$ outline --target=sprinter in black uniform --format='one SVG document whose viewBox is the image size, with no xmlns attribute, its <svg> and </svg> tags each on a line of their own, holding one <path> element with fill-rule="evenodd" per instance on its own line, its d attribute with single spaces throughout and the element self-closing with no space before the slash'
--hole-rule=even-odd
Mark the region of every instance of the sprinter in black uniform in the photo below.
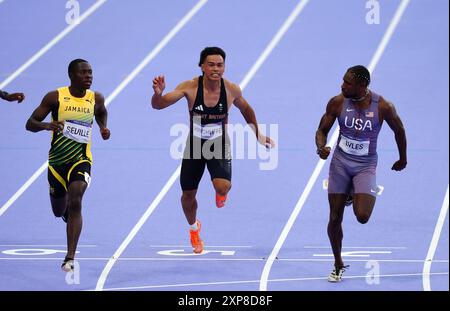
<svg viewBox="0 0 450 311">
<path fill-rule="evenodd" d="M 158 76 L 153 79 L 154 94 L 151 101 L 152 107 L 156 109 L 163 109 L 175 103 L 184 97 L 187 99 L 190 116 L 190 131 L 183 158 L 180 179 L 183 192 L 181 200 L 184 213 L 190 226 L 190 238 L 194 253 L 201 253 L 203 249 L 203 242 L 199 236 L 201 225 L 197 218 L 197 208 L 196 193 L 206 165 L 211 176 L 212 182 L 216 192 L 216 204 L 219 208 L 224 206 L 227 194 L 231 188 L 231 155 L 229 139 L 226 133 L 226 125 L 228 121 L 228 112 L 233 103 L 237 106 L 248 124 L 252 127 L 259 142 L 269 148 L 274 147 L 274 143 L 270 138 L 263 135 L 259 132 L 254 111 L 243 96 L 239 86 L 227 80 L 222 78 L 225 67 L 225 52 L 219 47 L 208 47 L 201 51 L 199 65 L 202 71 L 202 76 L 182 82 L 171 92 L 162 95 L 165 88 L 165 76 Z"/>
<path fill-rule="evenodd" d="M 220 79 L 220 93 L 218 102 L 211 107 L 204 104 L 203 83 L 204 78 L 201 75 L 198 79 L 197 92 L 193 109 L 189 111 L 190 115 L 190 131 L 183 159 L 182 168 L 180 179 L 182 189 L 189 191 L 197 189 L 206 165 L 212 180 L 217 179 L 224 179 L 231 182 L 231 160 L 229 139 L 226 130 L 225 126 L 228 116 L 228 110 L 227 97 L 224 80 Z M 225 202 L 217 203 L 218 207 L 222 207 Z"/>
</svg>

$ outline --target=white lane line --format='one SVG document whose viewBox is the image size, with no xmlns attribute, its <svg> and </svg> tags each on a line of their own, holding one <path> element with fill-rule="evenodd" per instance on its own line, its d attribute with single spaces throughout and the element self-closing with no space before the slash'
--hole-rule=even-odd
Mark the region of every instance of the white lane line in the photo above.
<svg viewBox="0 0 450 311">
<path fill-rule="evenodd" d="M 141 72 L 148 63 L 156 57 L 159 53 L 170 41 L 187 23 L 207 2 L 209 0 L 200 0 L 175 26 L 161 41 L 132 72 L 113 92 L 106 100 L 105 105 L 107 105 L 113 100 L 114 100 L 119 93 Z"/>
<path fill-rule="evenodd" d="M 102 290 L 107 277 L 113 266 L 118 259 L 146 221 L 156 207 L 163 198 L 165 194 L 176 180 L 180 172 L 180 168 L 179 166 L 175 172 L 174 172 L 155 199 L 150 205 L 146 211 L 139 220 L 119 247 L 108 261 L 103 270 L 97 282 L 96 290 Z"/>
<path fill-rule="evenodd" d="M 49 260 L 47 261 L 52 261 L 56 260 L 57 261 L 64 260 L 64 257 L 60 257 L 56 258 L 52 257 L 0 257 L 0 260 L 13 261 L 17 260 L 21 261 L 25 260 L 40 261 L 44 261 Z M 110 258 L 93 257 L 87 258 L 81 257 L 77 257 L 76 260 L 83 260 L 90 261 L 88 260 L 97 261 L 106 261 Z"/>
<path fill-rule="evenodd" d="M 166 247 L 170 248 L 175 247 L 187 248 L 191 248 L 191 245 L 151 245 L 148 247 L 157 248 Z M 203 247 L 206 248 L 252 248 L 252 246 L 228 246 L 230 245 L 224 246 L 219 246 L 207 245 Z"/>
<path fill-rule="evenodd" d="M 169 42 L 189 20 L 208 0 L 201 0 L 178 23 L 158 44 L 145 58 L 116 88 L 105 100 L 105 106 L 108 106 L 123 90 L 145 67 Z M 44 172 L 48 165 L 46 160 L 37 171 L 26 182 L 0 209 L 0 216 L 17 200 L 38 177 Z"/>
<path fill-rule="evenodd" d="M 177 287 L 200 286 L 222 285 L 245 284 L 259 283 L 259 280 L 245 280 L 243 281 L 235 281 L 213 282 L 186 283 L 178 284 L 156 285 L 125 287 L 110 288 L 104 289 L 105 291 L 128 290 L 150 289 L 157 288 L 170 288 Z M 322 277 L 309 277 L 295 278 L 275 279 L 267 280 L 270 282 L 288 282 L 309 281 L 326 280 L 329 278 L 321 276 Z M 402 277 L 421 276 L 421 273 L 411 273 L 407 274 L 393 274 L 375 275 L 371 275 L 371 277 L 385 278 L 392 277 Z M 367 278 L 367 275 L 357 275 L 353 276 L 345 276 L 344 279 L 356 279 Z M 436 273 L 432 273 L 432 275 L 448 275 L 450 272 L 438 272 Z"/>
<path fill-rule="evenodd" d="M 29 245 L 23 244 L 1 244 L 0 247 L 67 247 L 67 245 L 54 245 L 36 244 L 27 244 Z M 97 247 L 97 245 L 79 245 L 76 247 Z"/>
<path fill-rule="evenodd" d="M 286 239 L 293 225 L 305 203 L 326 161 L 321 159 L 320 159 L 317 164 L 301 196 L 296 205 L 281 234 L 264 267 L 261 277 L 260 290 L 265 292 L 267 289 L 267 283 L 270 271 L 274 261 Z M 368 67 L 369 72 L 373 72 L 381 57 L 394 32 L 410 0 L 403 0 L 399 6 L 384 35 Z M 336 127 L 328 144 L 330 146 L 334 146 L 337 140 L 340 128 Z"/>
<path fill-rule="evenodd" d="M 157 257 L 121 257 L 116 260 L 121 262 L 132 261 L 189 261 L 193 262 L 198 261 L 245 261 L 252 262 L 265 261 L 265 258 L 200 258 L 196 256 L 196 258 L 179 258 Z M 14 261 L 15 260 L 37 260 L 41 261 L 52 260 L 61 260 L 65 257 L 45 257 L 41 256 L 39 257 L 0 257 L 0 260 Z M 318 263 L 323 262 L 334 262 L 334 259 L 321 259 L 299 258 L 289 258 L 283 259 L 276 259 L 280 262 L 314 262 Z M 376 259 L 377 262 L 390 263 L 412 263 L 414 264 L 426 262 L 422 259 Z M 77 257 L 76 260 L 95 261 L 108 261 L 110 257 Z M 375 260 L 373 259 L 349 259 L 345 262 L 361 262 L 363 263 Z M 442 264 L 440 263 L 448 264 L 450 260 L 433 260 L 432 262 L 436 264 Z"/>
<path fill-rule="evenodd" d="M 37 178 L 44 172 L 47 167 L 48 163 L 46 160 L 33 174 L 16 192 L 0 209 L 0 216 L 2 216 L 11 205 L 22 195 Z"/>
<path fill-rule="evenodd" d="M 447 190 L 440 212 L 434 231 L 432 239 L 429 248 L 425 261 L 423 269 L 423 285 L 424 291 L 431 291 L 430 277 L 431 273 L 430 272 L 432 263 L 442 230 L 449 207 L 449 186 L 447 186 Z"/>
<path fill-rule="evenodd" d="M 343 246 L 342 249 L 408 249 L 405 247 L 395 247 L 385 246 L 387 247 L 381 246 Z M 305 249 L 327 249 L 331 250 L 331 247 L 329 246 L 304 246 Z"/>
<path fill-rule="evenodd" d="M 80 16 L 78 22 L 71 24 L 67 27 L 55 37 L 36 53 L 26 62 L 20 67 L 4 81 L 0 83 L 0 89 L 4 88 L 16 78 L 30 66 L 67 35 L 76 27 L 88 17 L 97 10 L 100 6 L 104 4 L 107 0 L 99 0 L 93 4 L 89 9 Z"/>
<path fill-rule="evenodd" d="M 349 257 L 347 256 L 356 257 L 370 257 L 371 254 L 390 254 L 393 252 L 389 251 L 370 251 L 368 252 L 360 251 L 358 252 L 342 252 L 342 257 Z M 313 254 L 313 257 L 333 257 L 333 254 Z"/>
<path fill-rule="evenodd" d="M 344 261 L 353 262 L 367 262 L 375 260 L 378 262 L 395 263 L 423 263 L 426 261 L 422 259 L 379 259 L 369 258 L 367 259 L 347 259 Z M 280 258 L 276 260 L 279 261 L 294 261 L 315 262 L 334 262 L 334 259 L 316 259 L 318 258 L 312 259 L 294 259 L 296 258 L 287 259 Z M 447 260 L 433 260 L 433 263 L 447 263 L 449 262 L 448 258 Z"/>
<path fill-rule="evenodd" d="M 143 225 L 166 194 L 170 189 L 179 176 L 181 169 L 181 164 L 180 164 L 154 200 L 126 238 L 119 247 L 105 267 L 97 283 L 96 290 L 102 290 L 107 277 L 116 261 L 120 256 Z M 242 91 L 276 46 L 295 19 L 309 0 L 301 0 L 300 2 L 292 12 L 288 18 L 281 27 L 246 75 L 240 84 Z"/>
<path fill-rule="evenodd" d="M 244 89 L 259 69 L 265 61 L 272 51 L 278 44 L 284 35 L 288 30 L 309 1 L 310 0 L 301 0 L 297 5 L 283 24 L 269 44 L 265 49 L 258 59 L 244 78 L 240 85 L 241 89 Z"/>
</svg>

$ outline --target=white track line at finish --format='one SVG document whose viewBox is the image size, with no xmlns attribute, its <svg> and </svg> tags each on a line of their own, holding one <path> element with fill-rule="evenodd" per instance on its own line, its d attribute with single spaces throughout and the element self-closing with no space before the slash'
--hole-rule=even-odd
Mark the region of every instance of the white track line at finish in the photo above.
<svg viewBox="0 0 450 311">
<path fill-rule="evenodd" d="M 447 189 L 440 212 L 434 231 L 433 235 L 425 261 L 423 269 L 423 275 L 422 280 L 424 291 L 431 291 L 430 276 L 431 265 L 433 261 L 434 255 L 436 251 L 439 240 L 449 207 L 449 187 L 447 184 Z"/>
<path fill-rule="evenodd" d="M 202 286 L 223 285 L 246 284 L 250 284 L 259 283 L 259 280 L 245 280 L 241 281 L 234 281 L 214 282 L 192 283 L 177 284 L 157 285 L 141 286 L 129 287 L 113 288 L 103 289 L 106 291 L 129 290 L 149 289 L 160 288 L 186 287 L 191 286 Z M 328 277 L 319 276 L 321 277 L 287 278 L 289 279 L 273 279 L 268 281 L 273 283 L 288 282 L 311 281 L 324 281 L 328 279 Z M 408 274 L 396 274 L 374 275 L 370 275 L 371 278 L 405 277 L 421 276 L 421 273 L 412 273 Z M 345 279 L 360 279 L 367 278 L 367 275 L 357 275 L 353 276 L 345 276 Z M 430 275 L 448 275 L 450 272 L 438 272 L 437 273 L 433 273 Z M 369 290 L 371 288 L 366 288 Z"/>
</svg>

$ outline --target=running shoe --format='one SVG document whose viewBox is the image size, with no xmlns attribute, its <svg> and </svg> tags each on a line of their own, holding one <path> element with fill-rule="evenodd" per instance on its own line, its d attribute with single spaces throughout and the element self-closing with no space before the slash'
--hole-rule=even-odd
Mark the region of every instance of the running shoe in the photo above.
<svg viewBox="0 0 450 311">
<path fill-rule="evenodd" d="M 342 280 L 343 274 L 349 267 L 349 265 L 341 267 L 339 267 L 339 268 L 335 266 L 333 269 L 333 270 L 328 277 L 328 281 L 331 282 L 339 282 Z"/>
<path fill-rule="evenodd" d="M 204 244 L 201 238 L 200 237 L 201 224 L 199 220 L 196 220 L 198 228 L 199 229 L 195 230 L 190 229 L 190 238 L 191 244 L 193 248 L 193 252 L 197 254 L 198 254 L 202 253 Z"/>
<path fill-rule="evenodd" d="M 65 272 L 70 272 L 74 270 L 74 259 L 72 258 L 65 258 L 61 266 L 61 269 Z"/>
<path fill-rule="evenodd" d="M 216 194 L 216 205 L 218 208 L 222 208 L 225 204 L 227 197 L 227 195 L 223 196 L 222 196 L 217 193 Z"/>
</svg>

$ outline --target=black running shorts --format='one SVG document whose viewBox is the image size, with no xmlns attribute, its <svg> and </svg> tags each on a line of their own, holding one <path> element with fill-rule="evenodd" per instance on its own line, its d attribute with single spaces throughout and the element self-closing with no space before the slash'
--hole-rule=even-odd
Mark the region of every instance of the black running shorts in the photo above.
<svg viewBox="0 0 450 311">
<path fill-rule="evenodd" d="M 211 180 L 218 178 L 225 179 L 231 181 L 231 156 L 229 140 L 227 138 L 224 149 L 215 150 L 219 152 L 214 152 L 214 142 L 208 141 L 209 142 L 202 141 L 201 145 L 204 151 L 195 153 L 193 148 L 189 148 L 189 143 L 184 152 L 184 154 L 181 168 L 180 179 L 181 187 L 183 191 L 190 190 L 197 190 L 206 166 L 211 176 Z M 223 139 L 219 139 L 215 141 L 221 145 L 220 143 Z M 209 152 L 205 152 L 206 148 Z"/>
<path fill-rule="evenodd" d="M 87 160 L 82 160 L 75 163 L 69 163 L 64 165 L 58 166 L 48 166 L 48 178 L 50 194 L 52 197 L 57 198 L 63 197 L 66 193 L 69 186 L 73 181 L 82 181 L 86 182 L 88 187 L 91 179 L 90 174 L 91 166 L 91 162 Z"/>
</svg>

